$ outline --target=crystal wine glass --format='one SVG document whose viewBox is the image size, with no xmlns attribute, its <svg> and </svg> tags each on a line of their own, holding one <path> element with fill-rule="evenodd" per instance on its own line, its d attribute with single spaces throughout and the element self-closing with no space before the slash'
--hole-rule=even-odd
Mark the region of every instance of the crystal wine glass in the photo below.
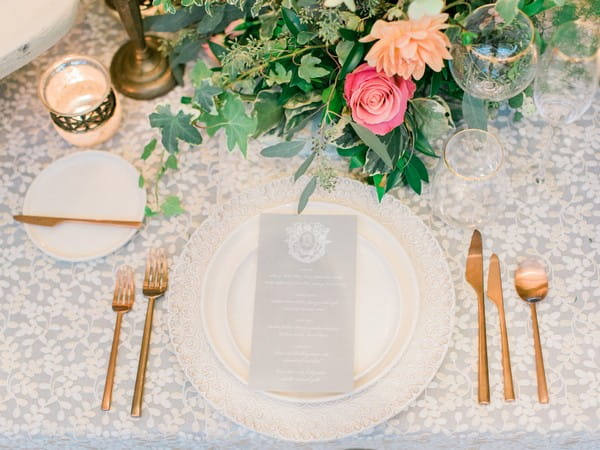
<svg viewBox="0 0 600 450">
<path fill-rule="evenodd" d="M 537 62 L 537 49 L 534 42 L 535 30 L 531 20 L 520 10 L 517 15 L 508 25 L 496 11 L 494 4 L 488 4 L 475 9 L 466 20 L 464 28 L 474 36 L 472 42 L 464 44 L 460 33 L 453 39 L 451 53 L 453 58 L 450 62 L 450 69 L 454 79 L 465 92 L 475 97 L 495 101 L 505 100 L 516 95 L 525 89 L 534 78 Z"/>
<path fill-rule="evenodd" d="M 444 146 L 443 156 L 436 170 L 432 193 L 433 211 L 449 225 L 460 227 L 480 227 L 501 214 L 504 204 L 504 200 L 509 190 L 509 181 L 504 170 L 504 150 L 496 136 L 486 131 L 477 129 L 465 129 L 453 135 Z"/>
<path fill-rule="evenodd" d="M 572 123 L 579 119 L 591 105 L 598 86 L 599 71 L 598 66 L 598 55 L 599 33 L 598 28 L 589 22 L 579 21 L 565 23 L 557 28 L 548 47 L 541 58 L 533 85 L 534 101 L 541 118 L 550 124 L 552 133 L 550 137 L 550 143 L 559 127 Z M 540 150 L 536 180 L 537 184 L 544 183 L 545 171 L 546 151 Z M 547 149 L 548 145 L 540 145 L 540 149 Z"/>
</svg>

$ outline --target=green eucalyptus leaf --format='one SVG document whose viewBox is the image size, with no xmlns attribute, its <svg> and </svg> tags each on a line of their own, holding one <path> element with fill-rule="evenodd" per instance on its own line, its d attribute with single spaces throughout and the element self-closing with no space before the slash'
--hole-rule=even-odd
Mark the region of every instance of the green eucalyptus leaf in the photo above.
<svg viewBox="0 0 600 450">
<path fill-rule="evenodd" d="M 273 145 L 266 147 L 261 152 L 261 156 L 268 157 L 287 158 L 292 157 L 298 154 L 305 146 L 306 142 L 304 141 L 292 141 L 288 142 L 283 142 Z"/>
<path fill-rule="evenodd" d="M 210 14 L 205 14 L 203 18 L 198 22 L 197 29 L 198 33 L 205 34 L 212 34 L 217 31 L 221 31 L 218 29 L 224 18 L 225 14 L 226 4 L 219 4 L 211 8 Z"/>
<path fill-rule="evenodd" d="M 302 213 L 306 206 L 310 197 L 311 197 L 315 190 L 317 185 L 317 177 L 312 177 L 307 184 L 301 194 L 299 200 L 297 211 L 298 214 Z"/>
<path fill-rule="evenodd" d="M 154 113 L 150 114 L 150 123 L 152 127 L 160 129 L 162 136 L 161 141 L 164 147 L 168 152 L 173 153 L 178 151 L 178 140 L 182 140 L 190 144 L 197 145 L 202 143 L 202 138 L 198 130 L 191 124 L 192 116 L 179 111 L 175 114 L 172 113 L 169 105 L 159 105 Z"/>
<path fill-rule="evenodd" d="M 351 125 L 355 132 L 369 148 L 373 150 L 381 159 L 385 163 L 388 168 L 393 168 L 393 163 L 387 148 L 385 144 L 379 139 L 379 137 L 366 128 L 356 123 L 352 122 Z"/>
<path fill-rule="evenodd" d="M 296 171 L 294 175 L 294 182 L 298 180 L 302 175 L 304 175 L 314 160 L 316 155 L 316 152 L 312 152 L 309 156 L 299 167 Z"/>
<path fill-rule="evenodd" d="M 463 116 L 469 128 L 481 129 L 482 130 L 487 130 L 487 112 L 484 100 L 472 96 L 466 93 L 464 93 L 462 104 L 462 108 Z"/>
<path fill-rule="evenodd" d="M 138 178 L 138 186 L 139 188 L 143 188 L 145 184 L 145 180 L 143 175 L 141 173 Z"/>
<path fill-rule="evenodd" d="M 200 6 L 196 7 L 188 8 L 180 8 L 173 14 L 154 15 L 144 18 L 143 23 L 145 31 L 165 32 L 176 32 L 202 19 L 206 14 L 205 8 Z"/>
<path fill-rule="evenodd" d="M 185 211 L 182 206 L 178 197 L 170 194 L 160 206 L 161 211 L 166 217 L 170 217 L 184 213 Z"/>
</svg>

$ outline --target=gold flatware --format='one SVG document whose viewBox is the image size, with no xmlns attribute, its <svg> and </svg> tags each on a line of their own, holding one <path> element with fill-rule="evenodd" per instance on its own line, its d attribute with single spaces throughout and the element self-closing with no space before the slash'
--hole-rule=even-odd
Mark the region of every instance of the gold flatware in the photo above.
<svg viewBox="0 0 600 450">
<path fill-rule="evenodd" d="M 484 299 L 483 276 L 482 239 L 480 232 L 478 230 L 474 230 L 472 237 L 467 259 L 465 277 L 467 282 L 472 286 L 476 293 L 478 298 L 478 400 L 480 404 L 489 404 L 490 400 L 489 385 L 487 348 Z"/>
<path fill-rule="evenodd" d="M 153 248 L 149 251 L 147 259 L 145 277 L 143 287 L 143 293 L 148 299 L 148 303 L 141 348 L 132 404 L 131 415 L 135 417 L 141 416 L 141 410 L 146 368 L 147 364 L 151 332 L 154 306 L 155 300 L 160 297 L 166 292 L 168 285 L 168 268 L 166 252 L 162 249 Z"/>
<path fill-rule="evenodd" d="M 499 260 L 496 254 L 492 254 L 490 261 L 488 272 L 488 276 L 487 291 L 488 297 L 497 307 L 499 315 L 501 338 L 502 361 L 504 388 L 504 396 L 506 401 L 514 401 L 515 399 L 510 358 L 509 345 L 507 336 L 507 332 L 503 299 L 503 294 Z"/>
<path fill-rule="evenodd" d="M 538 392 L 539 403 L 548 403 L 549 401 L 543 358 L 536 308 L 536 303 L 544 299 L 548 292 L 548 278 L 544 266 L 538 261 L 530 259 L 523 262 L 519 265 L 515 274 L 515 287 L 519 296 L 525 301 L 530 304 L 534 342 Z"/>
<path fill-rule="evenodd" d="M 115 287 L 112 304 L 112 308 L 117 314 L 112 345 L 106 379 L 102 403 L 102 410 L 110 410 L 112 395 L 114 381 L 120 332 L 123 314 L 131 310 L 133 305 L 135 296 L 134 273 L 132 268 L 128 266 L 122 266 L 117 271 Z"/>
<path fill-rule="evenodd" d="M 64 217 L 55 217 L 31 215 L 13 215 L 14 220 L 24 223 L 36 225 L 52 227 L 64 222 L 82 223 L 86 223 L 102 225 L 108 225 L 140 228 L 144 223 L 140 221 L 127 221 L 123 220 L 101 219 L 82 218 Z"/>
</svg>

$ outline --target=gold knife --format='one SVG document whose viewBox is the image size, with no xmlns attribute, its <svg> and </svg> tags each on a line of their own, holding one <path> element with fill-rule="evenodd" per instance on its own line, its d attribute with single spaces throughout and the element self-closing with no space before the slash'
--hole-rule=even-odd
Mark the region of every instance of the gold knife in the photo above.
<svg viewBox="0 0 600 450">
<path fill-rule="evenodd" d="M 502 360 L 504 387 L 504 396 L 506 401 L 511 401 L 515 400 L 512 375 L 508 340 L 503 301 L 503 294 L 499 260 L 496 254 L 492 254 L 490 261 L 488 272 L 487 294 L 489 299 L 496 304 L 499 313 L 501 337 Z"/>
<path fill-rule="evenodd" d="M 110 220 L 112 219 L 95 219 L 83 218 L 61 217 L 40 216 L 32 215 L 14 215 L 13 218 L 17 221 L 29 224 L 45 226 L 51 227 L 66 222 L 87 223 L 103 225 L 109 225 L 139 228 L 144 224 L 140 221 Z"/>
<path fill-rule="evenodd" d="M 482 240 L 481 234 L 478 230 L 474 230 L 472 237 L 467 260 L 465 277 L 467 282 L 472 286 L 476 293 L 478 298 L 478 324 L 479 328 L 478 351 L 478 400 L 480 404 L 489 404 L 490 400 L 486 333 L 485 312 L 484 301 L 483 274 Z"/>
</svg>

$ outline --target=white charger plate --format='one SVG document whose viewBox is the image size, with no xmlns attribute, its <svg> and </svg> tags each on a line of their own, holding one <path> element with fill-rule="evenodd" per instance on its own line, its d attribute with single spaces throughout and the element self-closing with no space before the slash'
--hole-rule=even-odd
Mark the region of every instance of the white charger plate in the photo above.
<svg viewBox="0 0 600 450">
<path fill-rule="evenodd" d="M 372 189 L 357 182 L 343 179 L 332 193 L 318 190 L 305 210 L 305 214 L 354 214 L 358 218 L 356 317 L 354 389 L 349 394 L 313 395 L 286 392 L 274 393 L 252 391 L 247 386 L 249 364 L 258 236 L 258 218 L 261 213 L 294 213 L 303 184 L 280 180 L 242 195 L 216 210 L 191 237 L 174 269 L 168 297 L 170 332 L 177 356 L 189 379 L 211 404 L 234 421 L 256 431 L 287 440 L 310 441 L 336 439 L 358 432 L 382 422 L 406 407 L 426 386 L 437 370 L 447 349 L 453 325 L 454 292 L 447 264 L 437 243 L 426 226 L 397 200 L 387 198 L 379 205 Z"/>
<path fill-rule="evenodd" d="M 30 185 L 23 204 L 23 214 L 47 216 L 78 217 L 139 221 L 143 221 L 146 196 L 145 190 L 138 187 L 139 173 L 131 164 L 120 157 L 105 151 L 83 151 L 66 156 L 55 161 L 43 170 Z M 58 259 L 69 261 L 83 261 L 107 255 L 124 245 L 138 230 L 130 228 L 90 224 L 65 223 L 52 227 L 25 224 L 25 228 L 32 241 L 44 252 Z"/>
</svg>

